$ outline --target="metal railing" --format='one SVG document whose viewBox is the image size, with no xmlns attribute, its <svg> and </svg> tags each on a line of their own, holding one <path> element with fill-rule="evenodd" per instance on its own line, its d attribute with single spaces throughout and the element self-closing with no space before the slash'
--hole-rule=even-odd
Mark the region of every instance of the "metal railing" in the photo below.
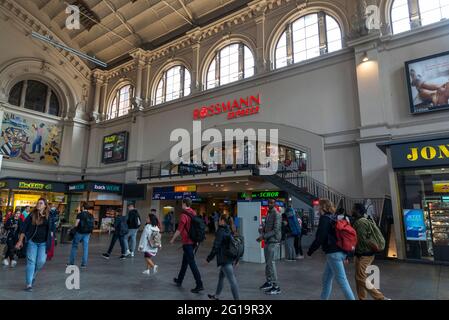
<svg viewBox="0 0 449 320">
<path fill-rule="evenodd" d="M 245 164 L 229 165 L 218 165 L 214 164 L 210 165 L 196 164 L 192 163 L 188 164 L 180 164 L 176 165 L 170 162 L 158 162 L 156 163 L 152 163 L 140 166 L 138 180 L 144 180 L 159 179 L 167 177 L 177 177 L 192 176 L 214 174 L 218 173 L 219 174 L 226 172 L 235 172 L 247 170 L 253 172 L 254 165 Z"/>
</svg>

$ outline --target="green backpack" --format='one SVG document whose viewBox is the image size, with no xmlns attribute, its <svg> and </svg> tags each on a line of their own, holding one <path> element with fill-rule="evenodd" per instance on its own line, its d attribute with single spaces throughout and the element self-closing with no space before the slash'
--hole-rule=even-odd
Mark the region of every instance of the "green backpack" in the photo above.
<svg viewBox="0 0 449 320">
<path fill-rule="evenodd" d="M 358 224 L 363 224 L 366 230 L 367 230 L 366 234 L 357 234 L 358 238 L 360 249 L 374 252 L 375 253 L 382 252 L 385 248 L 385 239 L 380 230 L 375 223 L 375 222 L 370 219 L 362 218 L 355 222 Z"/>
</svg>

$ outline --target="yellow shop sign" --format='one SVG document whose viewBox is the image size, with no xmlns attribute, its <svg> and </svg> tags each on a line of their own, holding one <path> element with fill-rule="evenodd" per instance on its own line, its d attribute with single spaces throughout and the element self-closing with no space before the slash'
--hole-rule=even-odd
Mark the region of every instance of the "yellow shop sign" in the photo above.
<svg viewBox="0 0 449 320">
<path fill-rule="evenodd" d="M 439 145 L 437 146 L 427 146 L 420 148 L 410 148 L 410 152 L 407 156 L 408 161 L 416 161 L 420 159 L 424 160 L 428 160 L 428 161 L 436 159 L 434 158 L 443 159 L 449 159 L 449 145 Z"/>
</svg>

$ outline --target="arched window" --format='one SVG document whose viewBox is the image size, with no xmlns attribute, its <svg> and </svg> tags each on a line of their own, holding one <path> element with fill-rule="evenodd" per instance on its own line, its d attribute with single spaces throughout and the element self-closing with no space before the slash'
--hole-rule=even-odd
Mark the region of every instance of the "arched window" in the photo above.
<svg viewBox="0 0 449 320">
<path fill-rule="evenodd" d="M 217 52 L 214 58 L 209 66 L 206 78 L 206 89 L 210 89 L 246 78 L 250 77 L 254 75 L 254 57 L 250 49 L 242 43 L 234 43 L 223 48 Z"/>
<path fill-rule="evenodd" d="M 302 17 L 288 24 L 285 30 L 281 35 L 278 40 L 275 51 L 275 69 L 281 68 L 291 64 L 314 58 L 324 54 L 336 51 L 342 49 L 342 38 L 341 29 L 338 23 L 335 19 L 323 12 L 317 12 Z"/>
<path fill-rule="evenodd" d="M 60 104 L 57 96 L 54 90 L 46 84 L 35 80 L 26 80 L 16 83 L 9 93 L 8 103 L 28 109 L 56 116 L 60 116 Z"/>
<path fill-rule="evenodd" d="M 449 18 L 449 0 L 394 0 L 391 9 L 391 22 L 393 34 L 396 34 L 412 30 L 412 26 L 424 26 L 441 21 L 441 20 Z M 413 25 L 411 21 L 417 21 Z M 412 8 L 418 9 L 416 11 Z"/>
<path fill-rule="evenodd" d="M 129 84 L 123 86 L 116 90 L 114 94 L 113 100 L 108 109 L 107 115 L 107 119 L 111 119 L 122 116 L 128 114 L 131 108 L 131 99 L 133 95 L 133 87 Z"/>
<path fill-rule="evenodd" d="M 190 73 L 187 68 L 181 65 L 176 66 L 172 67 L 163 73 L 161 79 L 160 79 L 156 88 L 155 103 L 156 105 L 159 104 L 184 97 L 190 95 L 191 91 L 191 77 Z"/>
</svg>

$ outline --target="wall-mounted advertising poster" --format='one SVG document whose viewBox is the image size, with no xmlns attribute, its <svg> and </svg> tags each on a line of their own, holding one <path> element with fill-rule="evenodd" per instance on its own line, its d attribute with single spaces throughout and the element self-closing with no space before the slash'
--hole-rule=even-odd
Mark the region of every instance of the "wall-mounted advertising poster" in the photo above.
<svg viewBox="0 0 449 320">
<path fill-rule="evenodd" d="M 106 164 L 127 161 L 128 145 L 128 132 L 124 131 L 122 132 L 116 133 L 103 137 L 103 145 L 102 162 Z"/>
<path fill-rule="evenodd" d="M 11 161 L 9 160 L 32 163 L 51 165 L 57 165 L 60 159 L 62 135 L 62 127 L 46 121 L 30 118 L 26 116 L 16 114 L 9 112 L 4 112 L 3 120 L 1 126 L 0 153 L 6 161 Z"/>
<path fill-rule="evenodd" d="M 406 239 L 413 241 L 426 241 L 426 226 L 424 218 L 424 214 L 423 210 L 419 209 L 404 209 L 403 213 L 404 215 L 404 224 L 406 232 Z"/>
<path fill-rule="evenodd" d="M 411 113 L 416 114 L 447 109 L 449 109 L 449 52 L 445 52 L 440 54 L 406 62 L 405 65 L 408 87 Z"/>
</svg>

